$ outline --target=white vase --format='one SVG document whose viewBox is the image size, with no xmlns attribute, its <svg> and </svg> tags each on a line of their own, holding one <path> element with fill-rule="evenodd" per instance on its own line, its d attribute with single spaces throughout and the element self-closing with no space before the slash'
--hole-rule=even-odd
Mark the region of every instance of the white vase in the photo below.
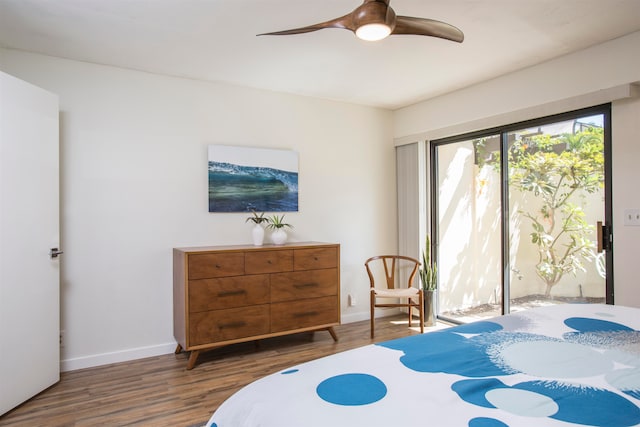
<svg viewBox="0 0 640 427">
<path fill-rule="evenodd" d="M 272 242 L 276 245 L 281 245 L 285 243 L 287 239 L 287 234 L 283 228 L 279 228 L 272 232 L 271 238 Z"/>
<path fill-rule="evenodd" d="M 264 242 L 264 236 L 265 232 L 263 227 L 259 224 L 256 223 L 252 230 L 252 234 L 253 242 L 254 246 L 262 246 Z"/>
</svg>

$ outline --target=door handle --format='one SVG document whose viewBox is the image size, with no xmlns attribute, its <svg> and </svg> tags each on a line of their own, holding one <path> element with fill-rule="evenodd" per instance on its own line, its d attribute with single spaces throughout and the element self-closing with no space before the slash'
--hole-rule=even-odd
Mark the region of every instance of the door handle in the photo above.
<svg viewBox="0 0 640 427">
<path fill-rule="evenodd" d="M 596 229 L 597 237 L 597 252 L 599 253 L 603 251 L 603 225 L 602 221 L 597 221 Z"/>
<path fill-rule="evenodd" d="M 598 221 L 596 226 L 597 236 L 597 248 L 598 254 L 604 250 L 611 250 L 612 246 L 613 237 L 611 227 L 602 223 L 602 221 Z"/>
<path fill-rule="evenodd" d="M 60 255 L 64 253 L 63 251 L 58 248 L 51 248 L 49 253 L 50 257 L 50 258 L 54 259 L 58 257 Z"/>
</svg>

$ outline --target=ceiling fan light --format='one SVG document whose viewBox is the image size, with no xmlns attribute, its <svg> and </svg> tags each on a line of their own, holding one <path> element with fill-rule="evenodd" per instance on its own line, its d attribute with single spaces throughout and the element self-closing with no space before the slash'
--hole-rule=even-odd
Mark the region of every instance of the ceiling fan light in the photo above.
<svg viewBox="0 0 640 427">
<path fill-rule="evenodd" d="M 356 29 L 355 33 L 357 37 L 363 40 L 370 41 L 376 41 L 381 40 L 385 38 L 391 34 L 391 28 L 385 24 L 375 23 L 367 24 L 361 26 Z"/>
</svg>

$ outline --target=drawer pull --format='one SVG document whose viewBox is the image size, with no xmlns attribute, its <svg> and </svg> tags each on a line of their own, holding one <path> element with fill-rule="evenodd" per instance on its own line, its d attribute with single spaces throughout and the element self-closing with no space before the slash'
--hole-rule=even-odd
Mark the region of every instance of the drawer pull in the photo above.
<svg viewBox="0 0 640 427">
<path fill-rule="evenodd" d="M 235 290 L 233 291 L 226 291 L 220 292 L 216 295 L 219 297 L 224 297 L 241 295 L 246 294 L 246 290 Z"/>
<path fill-rule="evenodd" d="M 318 286 L 318 283 L 307 283 L 303 284 L 294 284 L 294 287 L 298 289 L 302 289 L 316 287 Z"/>
<path fill-rule="evenodd" d="M 242 321 L 238 321 L 236 322 L 232 322 L 223 324 L 219 324 L 218 327 L 220 330 L 228 328 L 238 328 L 246 326 L 246 322 Z"/>
<path fill-rule="evenodd" d="M 215 268 L 218 269 L 222 268 L 221 267 L 219 264 L 215 264 Z"/>
<path fill-rule="evenodd" d="M 304 317 L 315 316 L 319 314 L 319 312 L 317 311 L 311 311 L 307 312 L 295 313 L 293 315 L 294 318 L 300 318 Z"/>
</svg>

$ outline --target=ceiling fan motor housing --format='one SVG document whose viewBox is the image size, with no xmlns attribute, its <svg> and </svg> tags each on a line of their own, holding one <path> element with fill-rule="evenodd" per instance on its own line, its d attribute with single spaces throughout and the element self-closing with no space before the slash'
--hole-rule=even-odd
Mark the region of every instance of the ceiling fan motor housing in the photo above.
<svg viewBox="0 0 640 427">
<path fill-rule="evenodd" d="M 396 22 L 396 15 L 393 9 L 387 5 L 388 1 L 371 0 L 373 1 L 367 1 L 356 9 L 354 10 L 352 14 L 354 29 L 357 29 L 365 25 L 376 24 L 383 24 L 389 27 L 390 31 L 393 32 Z"/>
</svg>

